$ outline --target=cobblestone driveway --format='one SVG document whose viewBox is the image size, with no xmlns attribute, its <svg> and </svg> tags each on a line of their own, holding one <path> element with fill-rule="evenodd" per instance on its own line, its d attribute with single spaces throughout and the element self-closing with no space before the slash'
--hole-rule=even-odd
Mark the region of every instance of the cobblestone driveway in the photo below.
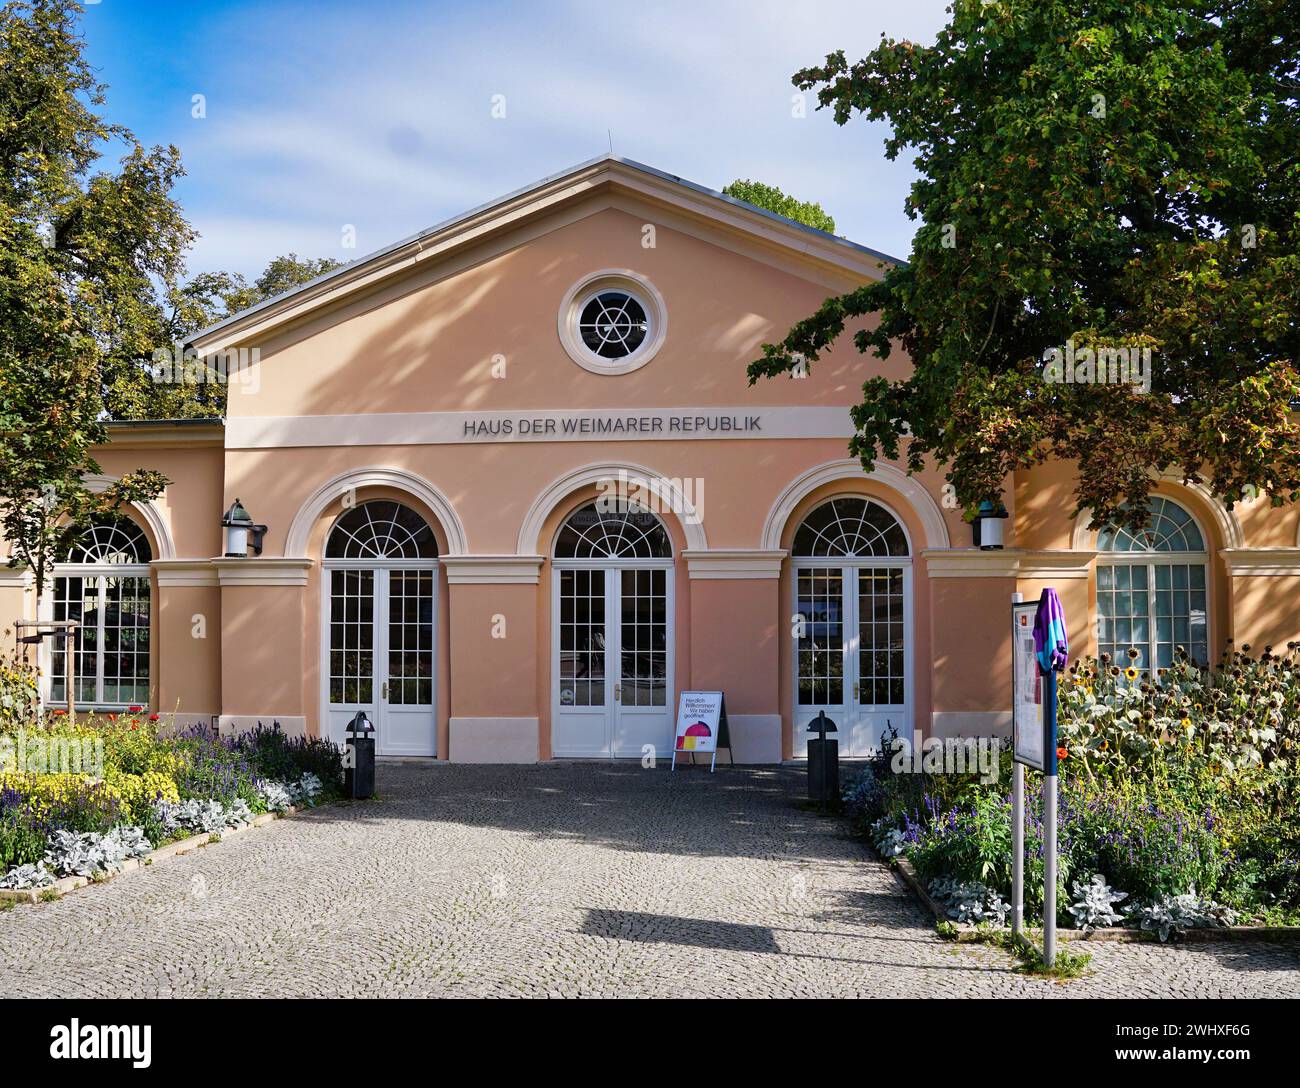
<svg viewBox="0 0 1300 1088">
<path fill-rule="evenodd" d="M 798 808 L 805 778 L 795 769 L 646 772 L 636 766 L 560 763 L 530 767 L 382 765 L 379 801 L 323 808 L 46 904 L 0 913 L 0 994 L 7 996 L 424 996 L 428 995 L 809 996 L 1107 995 L 1300 996 L 1300 949 L 1261 945 L 1096 945 L 1094 977 L 1059 986 L 1015 975 L 1001 951 L 939 942 L 918 905 L 840 826 Z"/>
</svg>

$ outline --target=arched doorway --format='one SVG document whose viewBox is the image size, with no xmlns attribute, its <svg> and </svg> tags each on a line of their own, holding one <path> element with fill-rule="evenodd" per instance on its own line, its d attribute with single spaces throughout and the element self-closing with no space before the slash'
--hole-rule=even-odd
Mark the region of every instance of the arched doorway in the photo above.
<svg viewBox="0 0 1300 1088">
<path fill-rule="evenodd" d="M 809 723 L 823 710 L 837 723 L 840 752 L 846 756 L 867 756 L 877 749 L 888 726 L 910 740 L 913 697 L 911 559 L 909 543 L 901 522 L 882 505 L 857 495 L 832 499 L 812 509 L 796 531 L 792 547 L 795 623 L 793 746 L 796 758 L 805 757 Z"/>
<path fill-rule="evenodd" d="M 376 750 L 381 755 L 436 756 L 435 636 L 437 609 L 437 542 L 427 522 L 414 510 L 390 499 L 359 503 L 338 517 L 327 538 L 323 561 L 323 668 L 326 735 L 340 742 L 346 726 L 358 710 L 365 710 L 375 727 Z"/>
<path fill-rule="evenodd" d="M 640 757 L 646 744 L 665 756 L 672 748 L 673 637 L 672 550 L 668 533 L 656 515 L 633 504 L 592 502 L 568 515 L 557 534 L 553 557 L 552 730 L 554 755 L 562 757 Z"/>
</svg>

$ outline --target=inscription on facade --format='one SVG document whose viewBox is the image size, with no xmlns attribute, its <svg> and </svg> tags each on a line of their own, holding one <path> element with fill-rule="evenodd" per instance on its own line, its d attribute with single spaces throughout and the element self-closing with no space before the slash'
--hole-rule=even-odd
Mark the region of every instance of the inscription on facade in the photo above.
<svg viewBox="0 0 1300 1088">
<path fill-rule="evenodd" d="M 463 422 L 462 435 L 466 438 L 500 438 L 510 436 L 563 436 L 683 434 L 741 432 L 755 434 L 762 432 L 761 415 L 672 415 L 634 416 L 597 414 L 588 416 L 572 416 L 560 419 L 528 416 L 467 419 Z"/>
</svg>

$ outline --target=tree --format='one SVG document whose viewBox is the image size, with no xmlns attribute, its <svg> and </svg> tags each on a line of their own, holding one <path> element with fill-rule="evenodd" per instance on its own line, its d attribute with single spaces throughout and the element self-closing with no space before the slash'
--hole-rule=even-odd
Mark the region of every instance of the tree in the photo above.
<svg viewBox="0 0 1300 1088">
<path fill-rule="evenodd" d="M 723 189 L 723 194 L 756 206 L 822 231 L 834 234 L 835 228 L 834 220 L 818 203 L 800 201 L 777 188 L 760 182 L 738 179 Z"/>
<path fill-rule="evenodd" d="M 74 22 L 81 9 L 66 0 L 33 0 L 0 7 L 0 527 L 11 548 L 10 565 L 27 564 L 34 573 L 39 597 L 50 567 L 64 545 L 90 518 L 116 510 L 123 502 L 155 496 L 167 482 L 158 473 L 132 472 L 102 494 L 92 494 L 81 479 L 99 470 L 91 451 L 105 440 L 105 376 L 144 354 L 149 345 L 156 284 L 174 285 L 192 234 L 169 192 L 182 171 L 175 147 L 143 149 L 125 128 L 107 123 L 96 111 L 105 97 L 84 57 Z M 128 148 L 116 172 L 97 170 L 104 142 L 118 141 Z"/>
<path fill-rule="evenodd" d="M 227 386 L 212 369 L 192 366 L 181 370 L 182 374 L 202 376 L 202 380 L 158 381 L 154 364 L 162 352 L 173 364 L 180 358 L 183 341 L 199 330 L 341 266 L 341 262 L 328 258 L 301 258 L 292 253 L 274 258 L 251 285 L 241 274 L 220 272 L 199 274 L 183 284 L 169 285 L 157 298 L 152 318 L 151 351 L 114 372 L 105 389 L 105 407 L 113 419 L 201 418 L 219 416 L 225 411 Z"/>
<path fill-rule="evenodd" d="M 1099 0 L 1086 6 L 1059 0 L 955 0 L 949 24 L 929 46 L 887 39 L 856 64 L 839 51 L 793 77 L 843 124 L 855 116 L 890 122 L 887 157 L 912 147 L 918 172 L 905 209 L 921 221 L 908 264 L 886 268 L 882 280 L 830 300 L 749 366 L 750 382 L 814 361 L 854 322 L 856 348 L 884 359 L 900 343 L 915 366 L 906 379 L 866 378 L 851 449 L 869 469 L 876 458 L 905 455 L 909 470 L 938 459 L 966 505 L 997 497 L 1009 473 L 1056 457 L 1080 464 L 1075 500 L 1095 518 L 1140 523 L 1154 472 L 1172 471 L 1206 483 L 1227 505 L 1257 491 L 1277 505 L 1300 498 L 1297 351 L 1300 305 L 1300 103 L 1294 11 L 1269 0 Z M 1142 363 L 1149 348 L 1149 393 L 1136 381 L 1096 382 L 1096 361 Z"/>
</svg>

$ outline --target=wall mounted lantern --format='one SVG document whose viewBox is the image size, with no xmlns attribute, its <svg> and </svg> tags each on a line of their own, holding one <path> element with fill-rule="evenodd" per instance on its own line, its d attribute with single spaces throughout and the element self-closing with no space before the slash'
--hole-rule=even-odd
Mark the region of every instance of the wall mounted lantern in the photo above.
<svg viewBox="0 0 1300 1088">
<path fill-rule="evenodd" d="M 977 514 L 972 523 L 974 545 L 982 550 L 998 550 L 1004 548 L 1004 529 L 1003 522 L 1010 516 L 1002 504 L 986 500 L 980 503 Z"/>
<path fill-rule="evenodd" d="M 234 503 L 224 515 L 222 521 L 225 537 L 224 557 L 247 557 L 250 544 L 254 555 L 262 555 L 262 540 L 268 526 L 254 523 L 249 513 L 237 497 Z"/>
</svg>

